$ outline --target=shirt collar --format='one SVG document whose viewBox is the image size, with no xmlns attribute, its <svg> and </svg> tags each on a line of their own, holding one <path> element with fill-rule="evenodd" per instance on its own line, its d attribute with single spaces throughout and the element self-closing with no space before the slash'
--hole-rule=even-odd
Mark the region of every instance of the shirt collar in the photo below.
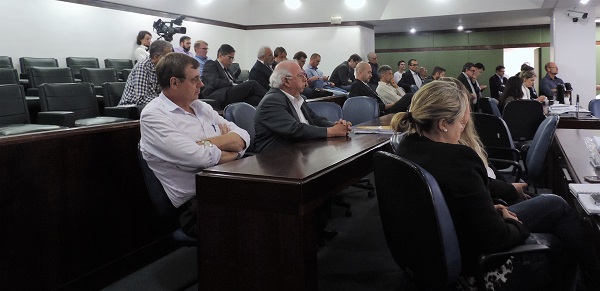
<svg viewBox="0 0 600 291">
<path fill-rule="evenodd" d="M 181 112 L 182 113 L 186 113 L 186 111 L 182 108 L 174 103 L 162 92 L 161 92 L 158 98 L 159 98 L 161 102 L 166 110 L 173 113 L 177 111 Z M 197 106 L 199 101 L 195 99 L 190 105 L 194 110 L 197 115 L 201 114 L 199 113 L 201 108 Z"/>
</svg>

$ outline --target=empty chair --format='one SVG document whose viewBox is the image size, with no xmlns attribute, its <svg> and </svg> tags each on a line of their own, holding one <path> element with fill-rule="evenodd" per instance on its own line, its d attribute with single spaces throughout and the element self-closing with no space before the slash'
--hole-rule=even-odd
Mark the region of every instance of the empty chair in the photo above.
<svg viewBox="0 0 600 291">
<path fill-rule="evenodd" d="M 14 68 L 13 65 L 12 58 L 8 56 L 0 56 L 0 68 L 8 68 L 12 69 Z"/>
<path fill-rule="evenodd" d="M 373 98 L 365 96 L 356 96 L 347 99 L 344 103 L 343 108 L 343 119 L 349 121 L 354 125 L 362 123 L 379 117 L 379 107 L 377 101 Z"/>
<path fill-rule="evenodd" d="M 254 151 L 254 140 L 255 134 L 254 119 L 256 111 L 255 107 L 247 103 L 243 102 L 236 102 L 228 105 L 224 108 L 223 115 L 225 119 L 229 121 L 234 123 L 241 128 L 247 131 L 250 137 L 250 144 L 246 152 L 246 153 L 251 155 Z"/>
<path fill-rule="evenodd" d="M 107 82 L 102 85 L 103 89 L 103 93 L 105 106 L 110 107 L 117 106 L 121 98 L 125 88 L 126 82 Z"/>
<path fill-rule="evenodd" d="M 600 118 L 600 99 L 591 99 L 588 105 L 588 109 L 594 117 Z"/>
<path fill-rule="evenodd" d="M 122 70 L 125 69 L 131 69 L 133 68 L 133 64 L 132 60 L 128 59 L 106 59 L 104 60 L 105 64 L 105 68 L 114 68 L 116 71 L 118 75 L 119 79 L 126 81 L 125 80 L 122 74 Z"/>
<path fill-rule="evenodd" d="M 28 67 L 28 75 L 29 83 L 31 87 L 26 90 L 27 96 L 38 96 L 38 86 L 45 83 L 73 83 L 74 80 L 71 69 L 67 68 L 41 67 Z"/>
<path fill-rule="evenodd" d="M 481 112 L 488 114 L 494 115 L 501 118 L 502 116 L 498 107 L 498 100 L 489 97 L 479 98 L 479 106 L 481 110 Z"/>
<path fill-rule="evenodd" d="M 124 82 L 126 82 L 128 78 L 131 73 L 132 69 L 123 69 L 121 73 L 122 73 L 122 77 Z"/>
<path fill-rule="evenodd" d="M 544 169 L 545 159 L 556 129 L 559 119 L 556 115 L 545 117 L 545 119 L 537 129 L 533 139 L 526 153 L 524 161 L 525 171 L 529 182 L 534 185 L 534 189 L 537 191 L 537 187 L 544 177 Z"/>
<path fill-rule="evenodd" d="M 56 58 L 44 58 L 24 57 L 19 58 L 21 72 L 20 79 L 27 79 L 28 77 L 28 69 L 31 67 L 58 67 L 58 62 Z"/>
<path fill-rule="evenodd" d="M 115 70 L 111 68 L 83 68 L 80 70 L 81 74 L 81 78 L 82 82 L 86 82 L 94 84 L 95 91 L 97 95 L 103 95 L 102 85 L 106 82 L 117 82 L 118 80 L 117 74 Z"/>
<path fill-rule="evenodd" d="M 515 100 L 506 104 L 503 114 L 503 118 L 507 125 L 511 133 L 513 140 L 521 143 L 527 141 L 532 140 L 535 133 L 540 124 L 545 118 L 543 110 L 543 105 L 539 102 L 535 100 Z"/>
<path fill-rule="evenodd" d="M 138 157 L 140 165 L 150 199 L 161 217 L 171 220 L 171 223 L 176 223 L 177 218 L 182 213 L 179 209 L 174 207 L 167 195 L 162 185 L 143 157 L 142 153 L 138 144 Z M 197 240 L 186 235 L 180 227 L 172 233 L 172 237 L 175 241 L 187 246 L 197 246 Z"/>
<path fill-rule="evenodd" d="M 497 267 L 498 262 L 507 260 L 510 256 L 518 256 L 525 253 L 546 252 L 550 249 L 543 245 L 526 245 L 518 246 L 511 250 L 500 253 L 482 256 L 479 265 L 477 274 L 461 274 L 463 266 L 459 243 L 452 217 L 438 184 L 433 176 L 415 163 L 390 153 L 380 151 L 374 154 L 373 161 L 375 180 L 378 191 L 378 202 L 383 230 L 388 247 L 394 259 L 403 271 L 405 277 L 416 284 L 418 290 L 454 290 L 449 288 L 456 285 L 460 275 L 474 275 L 479 290 L 486 290 L 483 271 Z"/>
<path fill-rule="evenodd" d="M 97 58 L 93 57 L 67 57 L 66 60 L 67 67 L 71 68 L 71 69 L 73 73 L 74 77 L 79 79 L 81 78 L 80 71 L 83 68 L 100 68 L 99 63 Z"/>
<path fill-rule="evenodd" d="M 17 70 L 12 68 L 0 68 L 0 84 L 19 84 L 19 80 L 17 72 Z"/>
<path fill-rule="evenodd" d="M 307 102 L 308 107 L 316 114 L 323 117 L 327 118 L 329 121 L 336 122 L 342 118 L 343 116 L 342 108 L 338 104 L 331 102 Z"/>
<path fill-rule="evenodd" d="M 240 72 L 239 76 L 238 76 L 237 80 L 243 82 L 249 80 L 249 70 L 243 69 Z"/>
<path fill-rule="evenodd" d="M 126 121 L 129 119 L 116 117 L 107 117 L 99 116 L 99 110 L 96 96 L 90 83 L 68 83 L 64 84 L 54 83 L 46 83 L 39 86 L 40 92 L 41 111 L 38 116 L 38 122 L 43 123 L 56 124 L 70 127 L 77 126 L 86 126 Z M 59 112 L 51 112 L 53 111 L 61 111 Z"/>
<path fill-rule="evenodd" d="M 0 136 L 4 136 L 51 130 L 61 129 L 61 126 L 52 125 L 30 124 L 29 115 L 27 106 L 22 87 L 17 84 L 6 84 L 0 86 Z"/>
</svg>

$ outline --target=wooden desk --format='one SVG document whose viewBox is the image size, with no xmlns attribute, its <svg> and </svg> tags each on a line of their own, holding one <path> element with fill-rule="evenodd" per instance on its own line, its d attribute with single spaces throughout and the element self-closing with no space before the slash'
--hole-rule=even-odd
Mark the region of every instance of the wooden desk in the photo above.
<svg viewBox="0 0 600 291">
<path fill-rule="evenodd" d="M 333 138 L 300 142 L 280 150 L 264 153 L 203 170 L 196 176 L 199 223 L 198 265 L 199 279 L 199 289 L 204 290 L 317 290 L 317 247 L 314 210 L 327 199 L 367 175 L 372 169 L 371 161 L 374 153 L 387 148 L 390 135 L 368 134 L 351 134 L 347 137 Z M 391 115 L 364 124 L 389 124 Z"/>
<path fill-rule="evenodd" d="M 574 118 L 566 118 L 562 117 L 560 118 L 557 126 L 558 128 L 581 129 L 600 129 L 600 119 L 593 117 L 582 117 L 578 119 Z"/>
<path fill-rule="evenodd" d="M 600 175 L 600 171 L 594 169 L 589 162 L 590 153 L 585 144 L 584 139 L 586 137 L 600 136 L 600 130 L 578 129 L 557 129 L 556 134 L 555 141 L 552 148 L 552 166 L 554 175 L 552 180 L 553 182 L 553 190 L 556 194 L 561 196 L 573 206 L 574 206 L 589 224 L 593 236 L 597 251 L 600 251 L 600 215 L 587 215 L 580 205 L 577 199 L 569 192 L 568 183 L 585 183 L 583 176 Z"/>
</svg>

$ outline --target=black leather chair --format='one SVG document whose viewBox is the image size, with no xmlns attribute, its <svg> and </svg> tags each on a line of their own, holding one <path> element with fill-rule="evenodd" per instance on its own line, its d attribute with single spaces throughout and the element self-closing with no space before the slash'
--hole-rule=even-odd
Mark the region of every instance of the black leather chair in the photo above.
<svg viewBox="0 0 600 291">
<path fill-rule="evenodd" d="M 131 73 L 132 69 L 123 69 L 121 73 L 122 73 L 122 78 L 123 82 L 126 82 L 127 81 L 129 76 Z"/>
<path fill-rule="evenodd" d="M 13 65 L 12 58 L 8 56 L 0 56 L 0 68 L 8 68 L 12 69 L 14 68 Z"/>
<path fill-rule="evenodd" d="M 66 60 L 67 67 L 71 68 L 74 77 L 78 79 L 81 79 L 80 70 L 83 68 L 100 68 L 99 63 L 97 58 L 93 57 L 67 57 Z"/>
<path fill-rule="evenodd" d="M 21 72 L 20 79 L 27 79 L 28 77 L 28 69 L 31 67 L 58 67 L 58 62 L 56 58 L 44 58 L 24 57 L 19 58 Z"/>
<path fill-rule="evenodd" d="M 117 74 L 115 70 L 111 68 L 81 68 L 80 73 L 81 81 L 93 84 L 97 95 L 104 95 L 103 92 L 102 85 L 106 82 L 117 82 L 118 80 Z"/>
<path fill-rule="evenodd" d="M 108 111 L 114 111 L 116 110 L 120 113 L 114 113 L 111 115 L 136 120 L 140 119 L 140 114 L 144 106 L 129 105 L 125 106 L 117 106 L 121 98 L 125 88 L 126 82 L 106 82 L 102 84 L 103 91 L 103 95 L 105 108 L 104 107 L 105 112 Z"/>
<path fill-rule="evenodd" d="M 532 140 L 538 127 L 545 118 L 542 103 L 535 100 L 515 100 L 506 104 L 503 113 L 503 118 L 507 125 L 512 135 L 513 140 L 518 143 L 522 144 L 528 141 Z M 516 146 L 519 148 L 522 146 L 518 145 Z"/>
<path fill-rule="evenodd" d="M 54 125 L 30 124 L 29 115 L 27 105 L 22 87 L 17 84 L 6 84 L 0 86 L 0 136 L 4 136 L 28 133 L 61 129 L 62 127 Z"/>
<path fill-rule="evenodd" d="M 254 149 L 254 145 L 253 145 L 255 134 L 254 120 L 256 109 L 251 105 L 247 103 L 243 102 L 238 102 L 227 105 L 224 109 L 223 114 L 225 119 L 229 121 L 234 123 L 241 128 L 247 131 L 250 136 L 250 144 L 246 152 L 247 155 L 253 155 Z"/>
<path fill-rule="evenodd" d="M 71 69 L 67 68 L 49 67 L 28 67 L 28 75 L 29 83 L 31 87 L 27 89 L 26 94 L 28 96 L 39 96 L 39 90 L 38 86 L 45 83 L 73 83 L 74 80 Z"/>
<path fill-rule="evenodd" d="M 143 175 L 150 198 L 153 204 L 161 217 L 172 221 L 176 221 L 181 213 L 180 209 L 174 207 L 167 195 L 161 183 L 150 168 L 144 158 L 139 145 L 138 146 L 138 157 Z M 171 234 L 174 241 L 187 246 L 197 246 L 197 239 L 187 236 L 180 227 Z"/>
<path fill-rule="evenodd" d="M 104 60 L 105 64 L 105 68 L 113 68 L 115 69 L 120 80 L 126 81 L 127 80 L 123 77 L 122 70 L 125 69 L 132 69 L 133 67 L 133 61 L 130 59 L 106 59 Z"/>
<path fill-rule="evenodd" d="M 39 86 L 40 92 L 41 111 L 38 115 L 38 121 L 41 123 L 61 125 L 67 127 L 96 125 L 126 121 L 130 119 L 118 117 L 99 116 L 99 111 L 96 96 L 93 91 L 92 85 L 88 83 L 67 83 L 63 84 L 55 83 L 46 83 Z M 108 115 L 115 115 L 110 111 L 106 111 Z"/>
<path fill-rule="evenodd" d="M 18 74 L 16 69 L 10 68 L 0 68 L 0 84 L 19 84 Z"/>
<path fill-rule="evenodd" d="M 459 243 L 451 216 L 442 193 L 434 177 L 421 167 L 414 163 L 390 153 L 380 151 L 374 154 L 373 161 L 375 178 L 378 194 L 378 202 L 383 230 L 388 247 L 394 259 L 403 271 L 405 277 L 416 284 L 419 290 L 452 290 L 448 287 L 456 285 L 462 270 L 462 261 L 459 247 Z M 483 277 L 484 271 L 490 269 L 490 262 L 498 262 L 498 258 L 505 260 L 509 257 L 532 253 L 547 253 L 550 249 L 544 245 L 533 244 L 518 246 L 508 251 L 483 255 L 480 261 L 480 272 L 474 275 L 479 290 L 486 290 Z"/>
<path fill-rule="evenodd" d="M 483 113 L 494 115 L 501 118 L 502 116 L 498 107 L 498 100 L 488 97 L 483 97 L 485 98 L 480 98 L 479 102 L 479 106 L 481 110 L 482 114 Z"/>
</svg>

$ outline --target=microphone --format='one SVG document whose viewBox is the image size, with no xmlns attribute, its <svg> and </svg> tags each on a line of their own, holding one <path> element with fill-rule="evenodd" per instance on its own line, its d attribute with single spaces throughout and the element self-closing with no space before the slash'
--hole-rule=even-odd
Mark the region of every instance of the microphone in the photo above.
<svg viewBox="0 0 600 291">
<path fill-rule="evenodd" d="M 579 116 L 579 94 L 577 94 L 576 99 L 576 117 L 578 120 Z"/>
</svg>

